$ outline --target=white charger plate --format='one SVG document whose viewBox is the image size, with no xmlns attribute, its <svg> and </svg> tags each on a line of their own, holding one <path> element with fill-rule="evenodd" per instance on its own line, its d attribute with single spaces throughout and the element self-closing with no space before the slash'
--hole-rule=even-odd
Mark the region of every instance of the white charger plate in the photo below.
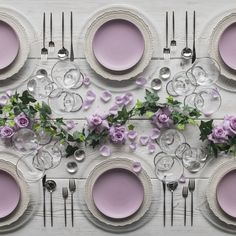
<svg viewBox="0 0 236 236">
<path fill-rule="evenodd" d="M 127 6 L 115 5 L 110 7 L 102 9 L 95 13 L 93 17 L 89 21 L 86 26 L 86 32 L 84 40 L 84 51 L 87 61 L 92 69 L 98 74 L 107 79 L 119 81 L 127 80 L 132 78 L 143 72 L 148 65 L 152 57 L 154 48 L 153 50 L 154 39 L 150 24 L 143 14 L 134 9 Z M 97 60 L 94 54 L 92 45 L 94 36 L 98 29 L 105 23 L 115 19 L 123 19 L 128 21 L 136 25 L 142 34 L 144 39 L 145 45 L 145 49 L 143 55 L 141 59 L 135 67 L 129 70 L 124 73 L 115 73 L 111 71 L 104 69 Z"/>
<path fill-rule="evenodd" d="M 126 169 L 133 172 L 133 161 L 129 159 L 123 158 L 113 158 L 103 162 L 97 165 L 91 172 L 89 176 L 86 181 L 85 188 L 85 201 L 89 210 L 94 217 L 100 221 L 108 225 L 114 226 L 116 227 L 129 225 L 141 219 L 148 210 L 150 208 L 152 196 L 152 186 L 151 181 L 149 177 L 143 168 L 140 173 L 136 173 L 143 186 L 144 190 L 144 198 L 143 202 L 138 211 L 128 218 L 116 220 L 109 218 L 105 216 L 97 209 L 92 196 L 93 187 L 98 177 L 103 173 L 111 169 L 119 168 Z"/>
</svg>

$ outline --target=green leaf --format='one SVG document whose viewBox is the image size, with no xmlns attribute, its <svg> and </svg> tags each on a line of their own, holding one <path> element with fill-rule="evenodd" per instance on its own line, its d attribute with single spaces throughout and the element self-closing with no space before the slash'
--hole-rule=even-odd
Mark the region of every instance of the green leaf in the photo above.
<svg viewBox="0 0 236 236">
<path fill-rule="evenodd" d="M 210 120 L 206 122 L 205 121 L 201 121 L 201 123 L 199 127 L 201 133 L 200 134 L 200 140 L 202 140 L 203 141 L 208 139 L 208 134 L 209 136 L 212 132 L 213 126 L 213 120 Z"/>
<path fill-rule="evenodd" d="M 131 130 L 129 131 L 134 130 L 134 128 L 135 128 L 133 124 L 129 124 L 128 126 L 128 130 Z"/>
<path fill-rule="evenodd" d="M 148 118 L 152 118 L 154 114 L 154 112 L 148 111 L 147 110 L 146 115 Z"/>
<path fill-rule="evenodd" d="M 74 154 L 75 151 L 79 149 L 79 147 L 77 146 L 68 145 L 66 148 L 66 157 L 68 157 Z"/>
<path fill-rule="evenodd" d="M 23 95 L 18 98 L 22 101 L 23 104 L 27 104 L 36 102 L 36 99 L 26 90 L 21 94 Z"/>
<path fill-rule="evenodd" d="M 41 113 L 48 114 L 46 115 L 51 115 L 52 112 L 50 106 L 48 105 L 44 102 L 42 102 Z"/>
</svg>

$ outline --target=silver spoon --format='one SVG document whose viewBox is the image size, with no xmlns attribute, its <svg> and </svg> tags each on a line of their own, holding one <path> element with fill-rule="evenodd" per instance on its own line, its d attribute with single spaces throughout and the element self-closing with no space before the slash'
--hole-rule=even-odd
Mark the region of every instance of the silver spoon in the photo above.
<svg viewBox="0 0 236 236">
<path fill-rule="evenodd" d="M 69 179 L 69 188 L 71 195 L 71 217 L 72 227 L 74 227 L 74 200 L 73 202 L 74 198 L 74 194 L 76 190 L 76 186 L 75 179 Z"/>
<path fill-rule="evenodd" d="M 178 182 L 176 181 L 172 181 L 174 182 L 167 183 L 167 187 L 168 189 L 171 193 L 171 226 L 173 226 L 173 212 L 174 208 L 173 205 L 174 207 L 173 200 L 173 193 L 176 189 L 178 186 Z"/>
<path fill-rule="evenodd" d="M 182 195 L 184 199 L 184 226 L 186 226 L 186 200 L 188 196 L 188 187 L 186 186 L 184 186 L 182 190 Z"/>
<path fill-rule="evenodd" d="M 64 12 L 62 12 L 62 48 L 58 51 L 58 55 L 59 59 L 63 60 L 67 58 L 69 54 L 68 50 L 64 47 Z"/>
<path fill-rule="evenodd" d="M 154 78 L 151 82 L 151 88 L 155 91 L 159 91 L 162 87 L 162 81 L 158 78 Z"/>
<path fill-rule="evenodd" d="M 173 10 L 172 15 L 172 41 L 171 39 L 170 45 L 172 48 L 177 46 L 177 43 L 175 39 L 175 14 Z"/>
<path fill-rule="evenodd" d="M 168 80 L 169 79 L 171 75 L 171 71 L 169 67 L 162 67 L 159 72 L 159 75 L 162 80 Z"/>
<path fill-rule="evenodd" d="M 48 53 L 48 49 L 46 48 L 45 39 L 46 36 L 45 35 L 46 26 L 45 23 L 46 25 L 45 20 L 45 11 L 43 14 L 43 46 L 41 50 L 41 59 L 42 61 L 46 61 L 47 59 Z"/>
<path fill-rule="evenodd" d="M 50 194 L 50 204 L 51 220 L 51 227 L 53 227 L 53 205 L 52 198 L 52 194 L 56 189 L 56 182 L 53 180 L 47 180 L 45 186 L 46 184 L 46 187 L 48 191 Z"/>
<path fill-rule="evenodd" d="M 49 52 L 53 53 L 55 48 L 55 44 L 52 40 L 52 13 L 50 13 L 50 35 L 49 48 Z"/>
<path fill-rule="evenodd" d="M 186 23 L 185 25 L 186 29 L 185 27 L 186 33 L 185 31 L 186 35 L 185 35 L 186 37 L 186 45 L 184 49 L 182 50 L 181 54 L 183 58 L 187 60 L 192 58 L 192 51 L 188 46 L 188 12 L 186 11 L 185 23 Z"/>
</svg>

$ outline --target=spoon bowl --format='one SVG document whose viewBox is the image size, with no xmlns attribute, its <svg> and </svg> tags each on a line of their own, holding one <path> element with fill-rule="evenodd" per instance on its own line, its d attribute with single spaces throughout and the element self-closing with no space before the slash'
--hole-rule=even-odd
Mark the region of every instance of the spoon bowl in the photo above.
<svg viewBox="0 0 236 236">
<path fill-rule="evenodd" d="M 64 47 L 62 47 L 58 52 L 58 58 L 62 60 L 67 59 L 69 54 L 69 51 Z"/>
<path fill-rule="evenodd" d="M 187 60 L 192 58 L 192 53 L 193 55 L 192 51 L 193 50 L 187 47 L 186 47 L 182 50 L 181 54 L 183 58 Z"/>
</svg>

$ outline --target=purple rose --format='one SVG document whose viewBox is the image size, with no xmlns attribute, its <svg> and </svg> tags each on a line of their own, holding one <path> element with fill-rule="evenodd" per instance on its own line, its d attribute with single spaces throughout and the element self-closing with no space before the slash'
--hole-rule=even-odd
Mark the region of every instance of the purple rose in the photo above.
<svg viewBox="0 0 236 236">
<path fill-rule="evenodd" d="M 160 108 L 156 113 L 155 112 L 152 118 L 152 123 L 156 125 L 159 129 L 163 128 L 167 128 L 170 127 L 170 126 L 173 122 L 171 118 L 171 112 L 169 108 L 167 107 L 163 108 Z"/>
<path fill-rule="evenodd" d="M 113 126 L 109 129 L 109 133 L 110 139 L 113 143 L 118 144 L 124 144 L 126 139 L 126 131 L 124 126 Z"/>
<path fill-rule="evenodd" d="M 14 132 L 13 128 L 12 128 L 8 126 L 5 126 L 1 128 L 0 133 L 1 137 L 4 138 L 11 138 L 13 136 Z"/>
<path fill-rule="evenodd" d="M 224 119 L 223 125 L 224 129 L 226 129 L 228 132 L 230 136 L 235 136 L 236 134 L 236 117 L 232 116 L 226 116 Z"/>
<path fill-rule="evenodd" d="M 228 140 L 228 134 L 229 134 L 227 130 L 223 127 L 225 126 L 220 125 L 216 125 L 213 129 L 211 134 L 209 136 L 208 134 L 208 139 L 214 143 L 226 143 Z"/>
<path fill-rule="evenodd" d="M 104 130 L 109 128 L 109 126 L 107 120 L 105 118 L 98 114 L 94 114 L 94 115 L 88 117 L 87 120 L 88 125 L 89 129 L 97 132 L 100 132 Z"/>
<path fill-rule="evenodd" d="M 24 113 L 19 114 L 17 117 L 16 116 L 14 120 L 16 124 L 19 128 L 24 128 L 28 127 L 30 122 L 29 121 L 29 120 Z"/>
</svg>

